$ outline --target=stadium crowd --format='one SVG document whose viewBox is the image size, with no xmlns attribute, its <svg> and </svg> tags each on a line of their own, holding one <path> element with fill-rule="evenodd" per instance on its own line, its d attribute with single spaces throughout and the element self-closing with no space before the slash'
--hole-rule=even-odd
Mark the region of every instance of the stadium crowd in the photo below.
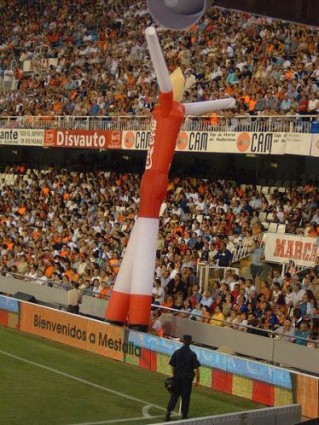
<svg viewBox="0 0 319 425">
<path fill-rule="evenodd" d="M 3 21 L 0 30 L 0 72 L 5 90 L 0 94 L 0 115 L 15 116 L 67 115 L 74 116 L 107 116 L 111 114 L 148 115 L 157 101 L 158 91 L 155 77 L 147 49 L 143 31 L 152 22 L 144 0 L 132 2 L 128 0 L 78 0 L 28 1 L 9 0 L 0 4 Z M 199 101 L 234 96 L 237 101 L 237 110 L 224 114 L 263 114 L 268 115 L 285 114 L 316 115 L 319 111 L 319 84 L 318 29 L 290 23 L 228 11 L 212 7 L 201 21 L 186 32 L 160 31 L 160 38 L 170 72 L 180 66 L 186 78 L 185 101 Z M 18 83 L 15 91 L 10 90 L 14 79 Z"/>
<path fill-rule="evenodd" d="M 243 188 L 233 181 L 225 180 L 208 181 L 197 178 L 171 178 L 167 199 L 162 208 L 154 283 L 154 303 L 177 310 L 173 314 L 219 326 L 229 326 L 244 331 L 264 332 L 269 329 L 275 331 L 279 337 L 305 345 L 308 336 L 318 339 L 318 264 L 301 280 L 298 275 L 286 274 L 284 279 L 275 271 L 250 280 L 234 274 L 227 275 L 201 293 L 195 270 L 199 261 L 226 267 L 230 265 L 234 253 L 243 240 L 263 233 L 263 221 L 284 224 L 288 233 L 318 237 L 319 223 L 318 189 L 311 184 L 265 195 L 253 185 Z M 0 116 L 77 116 L 100 117 L 112 115 L 149 115 L 157 101 L 158 88 L 142 31 L 152 23 L 144 1 L 114 0 L 27 1 L 10 0 L 0 2 L 3 23 L 0 28 L 0 74 L 2 85 L 0 96 Z M 76 281 L 84 293 L 105 299 L 110 295 L 131 230 L 138 213 L 140 175 L 100 171 L 34 170 L 5 170 L 15 174 L 14 185 L 0 180 L 0 260 L 2 276 L 18 275 L 42 285 L 61 284 L 66 290 Z M 234 96 L 237 101 L 237 109 L 223 114 L 272 115 L 285 114 L 314 115 L 319 114 L 319 46 L 318 29 L 249 15 L 211 8 L 198 25 L 183 33 L 160 31 L 160 38 L 170 72 L 180 66 L 186 78 L 184 101 L 199 101 Z M 11 90 L 14 80 L 17 84 L 16 90 Z"/>
<path fill-rule="evenodd" d="M 284 281 L 277 271 L 266 272 L 261 276 L 263 262 L 262 251 L 253 266 L 261 266 L 259 271 L 251 268 L 253 279 L 246 279 L 237 275 L 228 274 L 201 293 L 196 273 L 198 261 L 225 268 L 231 265 L 234 252 L 243 241 L 255 239 L 265 230 L 259 216 L 265 212 L 273 222 L 285 224 L 289 232 L 318 238 L 319 219 L 318 190 L 310 185 L 289 189 L 284 193 L 277 191 L 266 197 L 254 186 L 241 187 L 235 181 L 172 177 L 169 184 L 167 199 L 162 206 L 157 251 L 157 261 L 154 277 L 154 303 L 181 311 L 173 313 L 216 325 L 225 325 L 247 330 L 243 325 L 248 324 L 265 329 L 276 329 L 292 316 L 297 328 L 300 322 L 312 325 L 312 337 L 316 339 L 319 292 L 319 264 L 301 280 L 298 275 L 286 275 Z M 138 211 L 140 176 L 135 174 L 100 171 L 72 171 L 50 167 L 44 171 L 19 167 L 6 169 L 7 173 L 14 173 L 15 179 L 9 185 L 4 177 L 0 181 L 0 263 L 2 276 L 13 276 L 32 281 L 39 285 L 58 286 L 69 290 L 76 281 L 83 293 L 104 299 L 109 297 Z M 256 248 L 262 250 L 257 243 Z"/>
</svg>

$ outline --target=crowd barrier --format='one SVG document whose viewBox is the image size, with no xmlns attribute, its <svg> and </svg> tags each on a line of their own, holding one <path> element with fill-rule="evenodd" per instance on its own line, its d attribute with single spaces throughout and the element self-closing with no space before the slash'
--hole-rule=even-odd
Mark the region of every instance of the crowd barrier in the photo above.
<svg viewBox="0 0 319 425">
<path fill-rule="evenodd" d="M 211 123 L 209 116 L 186 116 L 181 129 L 187 131 L 207 131 L 207 130 L 228 132 L 235 131 L 291 132 L 304 133 L 319 133 L 319 128 L 318 115 L 309 115 L 303 116 L 297 115 L 236 115 L 230 116 L 220 115 L 214 116 L 214 123 Z M 34 129 L 71 129 L 94 130 L 104 130 L 108 129 L 117 130 L 151 130 L 150 115 L 146 116 L 142 116 L 125 114 L 112 114 L 105 116 L 18 116 L 0 116 L 0 127 L 7 128 Z"/>
<path fill-rule="evenodd" d="M 162 314 L 161 320 L 164 331 L 164 335 L 173 335 L 180 336 L 184 334 L 189 334 L 196 335 L 196 343 L 206 346 L 219 349 L 226 346 L 228 350 L 236 354 L 268 362 L 271 364 L 278 364 L 304 371 L 313 374 L 319 374 L 318 356 L 318 352 L 316 348 L 303 346 L 278 339 L 260 335 L 244 332 L 228 327 L 214 326 L 168 314 Z M 265 332 L 265 334 L 271 336 L 272 332 Z"/>
<path fill-rule="evenodd" d="M 52 117 L 47 121 L 42 117 L 29 117 L 30 121 L 25 117 L 21 120 L 15 120 L 10 117 L 0 117 L 0 145 L 9 146 L 26 146 L 50 148 L 66 148 L 112 150 L 120 149 L 130 151 L 144 151 L 148 149 L 151 136 L 151 122 L 149 118 L 133 117 L 125 116 L 123 117 L 115 117 L 107 121 L 101 119 L 89 117 Z M 207 120 L 189 118 L 185 121 L 177 138 L 175 152 L 222 153 L 226 154 L 265 155 L 286 155 L 319 156 L 318 139 L 318 134 L 311 132 L 312 127 L 309 121 L 302 121 L 302 127 L 296 117 L 258 117 L 251 124 L 246 126 L 242 125 L 239 117 L 239 124 L 233 125 L 225 123 L 217 127 L 211 126 Z"/>
<path fill-rule="evenodd" d="M 186 425 L 299 425 L 301 418 L 301 410 L 299 405 L 292 405 L 290 406 L 271 408 L 267 408 L 230 414 L 218 415 L 188 420 Z M 174 425 L 185 424 L 185 421 L 174 421 Z"/>
<path fill-rule="evenodd" d="M 307 347 L 275 339 L 244 332 L 226 327 L 218 327 L 169 314 L 162 314 L 161 320 L 165 335 L 172 337 L 180 337 L 181 335 L 189 333 L 196 336 L 196 343 L 200 344 L 216 349 L 226 346 L 236 354 L 268 362 L 271 364 L 279 364 L 307 372 L 311 374 L 319 374 L 318 353 L 316 348 Z M 51 288 L 12 278 L 8 278 L 0 277 L 0 293 L 5 294 L 9 294 L 14 297 L 17 292 L 25 293 L 35 297 L 40 303 L 52 306 L 57 309 L 66 310 L 67 298 L 66 291 L 56 288 Z M 107 301 L 84 295 L 83 302 L 80 307 L 80 313 L 92 317 L 104 320 Z M 273 332 L 269 331 L 270 337 Z"/>
<path fill-rule="evenodd" d="M 146 369 L 150 371 L 170 375 L 171 369 L 168 363 L 171 355 L 180 346 L 180 342 L 107 324 L 103 322 L 71 314 L 61 311 L 2 296 L 0 296 L 0 324 L 9 327 L 91 352 Z M 248 399 L 265 405 L 278 407 L 290 405 L 295 403 L 299 404 L 303 415 L 312 418 L 319 416 L 319 378 L 311 376 L 246 359 L 199 347 L 193 346 L 201 363 L 201 373 L 200 384 L 206 387 Z"/>
</svg>

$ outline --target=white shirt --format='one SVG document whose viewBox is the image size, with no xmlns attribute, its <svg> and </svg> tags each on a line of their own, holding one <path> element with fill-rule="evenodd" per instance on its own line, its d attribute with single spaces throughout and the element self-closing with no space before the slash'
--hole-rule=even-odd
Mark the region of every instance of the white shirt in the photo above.
<svg viewBox="0 0 319 425">
<path fill-rule="evenodd" d="M 293 292 L 291 295 L 292 303 L 293 301 L 293 306 L 295 307 L 299 304 L 302 299 L 302 298 L 305 293 L 305 291 L 301 289 L 297 292 Z"/>
<path fill-rule="evenodd" d="M 161 303 L 164 301 L 165 293 L 165 292 L 164 288 L 160 286 L 161 287 L 154 287 L 152 293 L 154 297 L 156 302 Z"/>
</svg>

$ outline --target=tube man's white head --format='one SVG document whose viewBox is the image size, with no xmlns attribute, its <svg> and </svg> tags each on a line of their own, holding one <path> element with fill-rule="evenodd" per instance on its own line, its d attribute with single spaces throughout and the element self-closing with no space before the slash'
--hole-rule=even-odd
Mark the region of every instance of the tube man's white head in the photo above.
<svg viewBox="0 0 319 425">
<path fill-rule="evenodd" d="M 201 18 L 203 14 L 213 1 L 209 0 L 147 0 L 148 8 L 149 12 L 155 21 L 166 28 L 174 30 L 183 30 L 195 24 Z"/>
</svg>

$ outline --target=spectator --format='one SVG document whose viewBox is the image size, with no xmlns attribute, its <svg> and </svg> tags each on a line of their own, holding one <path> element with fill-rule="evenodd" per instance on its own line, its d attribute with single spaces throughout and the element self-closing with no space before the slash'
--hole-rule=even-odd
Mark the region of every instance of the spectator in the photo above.
<svg viewBox="0 0 319 425">
<path fill-rule="evenodd" d="M 200 303 L 199 303 L 195 306 L 196 307 L 192 309 L 190 318 L 192 319 L 190 320 L 201 321 L 202 311 L 202 307 Z"/>
<path fill-rule="evenodd" d="M 223 313 L 219 305 L 218 304 L 215 308 L 215 311 L 210 322 L 210 324 L 214 326 L 218 326 L 223 327 L 224 325 L 225 318 Z"/>
<path fill-rule="evenodd" d="M 300 327 L 295 330 L 295 343 L 299 345 L 303 345 L 306 346 L 308 342 L 308 338 L 310 337 L 311 332 L 309 328 L 308 323 L 305 321 L 301 321 L 300 323 Z"/>
<path fill-rule="evenodd" d="M 46 3 L 41 9 L 29 4 L 20 5 L 19 24 L 9 19 L 11 7 L 6 9 L 3 17 L 5 22 L 1 69 L 4 75 L 5 85 L 12 88 L 14 73 L 10 66 L 11 60 L 16 61 L 20 70 L 26 60 L 35 60 L 39 55 L 53 62 L 51 66 L 43 69 L 38 73 L 17 75 L 18 93 L 13 96 L 4 96 L 0 107 L 7 114 L 43 115 L 66 114 L 99 116 L 108 112 L 135 113 L 144 110 L 145 106 L 153 107 L 155 95 L 154 80 L 146 54 L 142 30 L 150 23 L 145 2 L 134 4 L 125 0 L 115 5 L 109 0 L 109 7 L 99 0 L 95 5 L 95 15 L 100 17 L 93 28 L 91 24 L 94 18 L 90 12 L 83 23 L 83 7 L 70 2 L 63 9 L 58 9 L 55 2 Z M 274 20 L 265 22 L 256 17 L 212 7 L 204 16 L 210 26 L 214 23 L 216 33 L 227 34 L 229 21 L 235 21 L 238 38 L 243 39 L 239 50 L 230 37 L 203 37 L 202 31 L 192 31 L 192 44 L 183 38 L 166 47 L 170 70 L 180 63 L 185 71 L 187 83 L 186 101 L 197 95 L 197 81 L 201 84 L 200 99 L 204 99 L 203 92 L 214 92 L 223 96 L 225 91 L 240 98 L 243 90 L 248 86 L 264 99 L 270 88 L 277 100 L 282 101 L 283 93 L 289 90 L 292 100 L 296 95 L 296 82 L 311 81 L 303 87 L 307 96 L 317 88 L 318 71 L 312 42 L 305 42 L 301 53 L 296 46 L 299 42 L 292 41 L 290 34 L 307 34 L 305 26 L 298 24 L 290 24 L 289 30 L 281 34 L 282 39 L 278 39 L 281 22 Z M 52 27 L 67 25 L 67 16 L 72 16 L 75 30 L 52 34 Z M 42 16 L 54 16 L 51 26 L 41 26 Z M 127 25 L 117 25 L 124 16 Z M 102 69 L 106 54 L 108 59 L 106 67 Z M 135 19 L 138 15 L 140 25 L 136 28 Z M 116 82 L 124 95 L 114 88 Z M 248 97 L 254 98 L 254 93 L 245 96 L 248 104 Z M 134 88 L 137 84 L 139 88 L 139 95 Z M 105 21 L 110 26 L 105 31 Z M 265 109 L 274 110 L 273 105 Z M 303 69 L 297 69 L 301 62 Z M 208 61 L 213 58 L 211 67 Z M 267 33 L 267 37 L 258 35 Z M 90 3 L 84 6 L 89 9 Z"/>
<path fill-rule="evenodd" d="M 161 285 L 161 279 L 157 278 L 154 281 L 154 286 L 152 295 L 153 301 L 152 299 L 153 304 L 161 305 L 164 301 L 165 295 L 165 291 L 163 287 Z"/>
<path fill-rule="evenodd" d="M 232 259 L 232 255 L 230 251 L 226 248 L 226 245 L 223 241 L 220 245 L 220 248 L 217 253 L 214 257 L 214 259 L 217 263 L 219 267 L 228 267 L 230 264 Z"/>
<path fill-rule="evenodd" d="M 260 246 L 255 242 L 255 247 L 252 252 L 252 259 L 250 267 L 251 274 L 252 276 L 253 282 L 255 282 L 257 277 L 259 278 L 262 274 L 263 267 L 263 263 L 265 258 L 264 253 L 264 248 Z"/>
<path fill-rule="evenodd" d="M 295 331 L 290 319 L 286 319 L 282 327 L 281 325 L 275 332 L 277 338 L 288 342 L 294 342 L 295 340 Z"/>
<path fill-rule="evenodd" d="M 156 335 L 160 337 L 163 337 L 164 333 L 160 319 L 161 314 L 161 310 L 159 309 L 157 309 L 152 312 L 151 321 L 151 331 Z"/>
<path fill-rule="evenodd" d="M 190 296 L 188 298 L 192 307 L 193 308 L 201 302 L 202 296 L 199 291 L 199 288 L 197 284 L 194 284 L 192 287 L 192 292 Z"/>
</svg>

